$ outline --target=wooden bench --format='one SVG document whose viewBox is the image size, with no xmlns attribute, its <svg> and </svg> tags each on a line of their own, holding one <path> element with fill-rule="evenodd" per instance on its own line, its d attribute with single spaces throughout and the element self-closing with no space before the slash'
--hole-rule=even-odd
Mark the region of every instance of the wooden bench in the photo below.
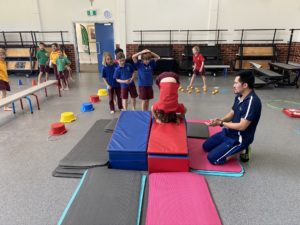
<svg viewBox="0 0 300 225">
<path fill-rule="evenodd" d="M 31 55 L 30 48 L 7 48 L 6 51 L 6 57 L 22 58 L 23 57 L 28 58 L 26 57 L 31 57 Z"/>
<path fill-rule="evenodd" d="M 0 108 L 1 108 L 11 103 L 12 103 L 13 113 L 16 113 L 15 108 L 14 102 L 18 100 L 20 100 L 21 107 L 23 110 L 23 106 L 22 99 L 25 98 L 28 102 L 31 114 L 32 112 L 33 114 L 33 110 L 30 97 L 28 96 L 31 95 L 35 96 L 38 108 L 39 111 L 40 109 L 38 98 L 34 93 L 40 90 L 44 89 L 46 97 L 48 96 L 46 88 L 53 85 L 57 85 L 58 80 L 49 80 L 47 81 L 42 83 L 38 85 L 31 87 L 27 89 L 14 94 L 7 97 L 3 99 L 0 99 Z M 61 98 L 61 93 L 59 88 L 58 89 L 59 95 Z"/>
</svg>

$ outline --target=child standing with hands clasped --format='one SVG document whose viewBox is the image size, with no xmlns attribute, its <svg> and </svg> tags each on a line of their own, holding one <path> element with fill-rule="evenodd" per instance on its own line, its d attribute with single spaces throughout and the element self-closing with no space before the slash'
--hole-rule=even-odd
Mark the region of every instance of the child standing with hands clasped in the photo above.
<svg viewBox="0 0 300 225">
<path fill-rule="evenodd" d="M 5 51 L 4 49 L 0 49 L 0 88 L 1 98 L 5 98 L 6 96 L 6 92 L 9 91 L 10 91 L 10 87 L 8 77 L 7 68 L 5 60 Z M 4 106 L 4 111 L 10 111 L 13 109 L 9 107 Z"/>
<path fill-rule="evenodd" d="M 108 88 L 109 99 L 110 113 L 113 114 L 115 113 L 114 96 L 115 94 L 116 96 L 119 110 L 123 109 L 122 105 L 121 94 L 120 84 L 114 78 L 114 73 L 117 66 L 113 61 L 112 56 L 109 52 L 105 52 L 104 51 L 102 65 L 103 63 L 102 73 L 102 77 L 104 81 L 104 82 Z"/>
<path fill-rule="evenodd" d="M 114 73 L 114 77 L 119 84 L 120 82 L 121 88 L 121 97 L 123 105 L 123 109 L 127 111 L 128 103 L 128 94 L 129 92 L 132 100 L 133 108 L 131 109 L 135 110 L 136 104 L 136 99 L 138 96 L 136 88 L 134 81 L 134 69 L 132 65 L 127 63 L 125 63 L 125 56 L 123 52 L 119 52 L 117 55 L 117 58 L 119 66 L 116 69 Z"/>
<path fill-rule="evenodd" d="M 139 97 L 142 101 L 142 111 L 148 111 L 149 107 L 149 103 L 151 99 L 153 99 L 154 96 L 153 91 L 152 85 L 153 87 L 153 72 L 155 68 L 156 64 L 156 61 L 161 57 L 147 49 L 137 53 L 132 56 L 133 61 L 138 71 L 138 79 L 139 93 Z M 142 60 L 138 60 L 138 56 L 139 56 L 141 55 Z"/>
<path fill-rule="evenodd" d="M 194 82 L 195 78 L 197 75 L 201 75 L 203 82 L 203 91 L 206 92 L 207 90 L 205 74 L 204 63 L 204 58 L 202 54 L 200 54 L 200 49 L 198 46 L 194 46 L 192 49 L 193 53 L 193 63 L 194 61 L 193 70 L 193 74 L 190 83 L 188 87 L 188 89 L 191 88 Z"/>
</svg>

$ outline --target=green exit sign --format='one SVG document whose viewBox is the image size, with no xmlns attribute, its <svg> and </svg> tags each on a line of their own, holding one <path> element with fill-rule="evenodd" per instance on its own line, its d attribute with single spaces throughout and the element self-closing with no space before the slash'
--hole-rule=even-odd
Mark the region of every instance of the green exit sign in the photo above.
<svg viewBox="0 0 300 225">
<path fill-rule="evenodd" d="M 87 11 L 87 15 L 90 16 L 96 16 L 96 10 L 92 9 L 88 10 Z"/>
</svg>

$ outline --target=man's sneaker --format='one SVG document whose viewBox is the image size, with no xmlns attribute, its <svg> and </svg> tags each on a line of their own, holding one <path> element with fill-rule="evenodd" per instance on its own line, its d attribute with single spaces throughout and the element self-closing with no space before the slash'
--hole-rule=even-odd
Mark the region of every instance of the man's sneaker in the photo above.
<svg viewBox="0 0 300 225">
<path fill-rule="evenodd" d="M 248 162 L 250 159 L 251 152 L 251 148 L 249 145 L 246 149 L 245 153 L 241 153 L 240 156 L 240 160 L 243 162 Z"/>
</svg>

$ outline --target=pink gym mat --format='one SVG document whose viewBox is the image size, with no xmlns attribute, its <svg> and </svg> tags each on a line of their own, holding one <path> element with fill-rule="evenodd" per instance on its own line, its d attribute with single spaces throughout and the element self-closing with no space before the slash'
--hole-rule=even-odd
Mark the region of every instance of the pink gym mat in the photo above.
<svg viewBox="0 0 300 225">
<path fill-rule="evenodd" d="M 197 170 L 213 171 L 222 172 L 227 172 L 240 173 L 244 170 L 243 169 L 240 164 L 236 158 L 233 158 L 229 160 L 223 165 L 212 165 L 207 159 L 207 153 L 203 150 L 202 145 L 204 143 L 205 139 L 196 139 L 188 138 L 189 160 L 190 158 L 190 168 Z M 209 127 L 209 132 L 210 136 L 214 135 L 216 133 L 221 131 L 221 127 L 217 126 L 215 127 Z M 190 120 L 187 122 L 201 123 L 210 122 L 207 120 Z"/>
<path fill-rule="evenodd" d="M 207 155 L 208 153 L 203 150 L 202 145 L 204 143 L 205 139 L 193 139 L 189 138 L 188 141 L 189 157 L 190 163 L 189 161 L 190 168 L 194 169 L 195 170 L 216 171 L 221 172 L 229 172 L 240 173 L 244 170 L 243 169 L 240 164 L 236 158 L 233 158 L 227 161 L 226 162 L 225 164 L 221 165 L 212 165 L 207 159 Z"/>
<path fill-rule="evenodd" d="M 148 205 L 146 219 L 146 225 L 205 225 L 221 225 L 221 222 L 208 188 L 205 178 L 198 174 L 183 172 L 176 173 L 172 172 L 173 173 L 154 173 L 149 175 L 149 186 Z"/>
</svg>

